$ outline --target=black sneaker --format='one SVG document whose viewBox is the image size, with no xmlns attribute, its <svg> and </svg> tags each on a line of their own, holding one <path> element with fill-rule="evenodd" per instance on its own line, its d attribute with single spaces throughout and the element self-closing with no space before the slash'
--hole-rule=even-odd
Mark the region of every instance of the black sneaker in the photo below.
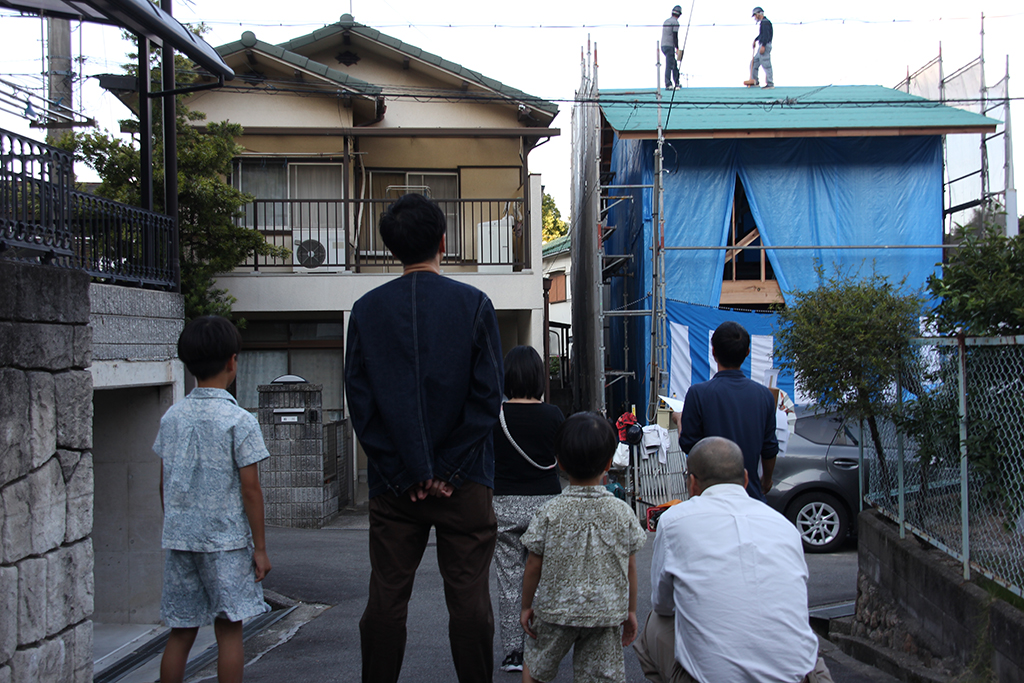
<svg viewBox="0 0 1024 683">
<path fill-rule="evenodd" d="M 501 670 L 507 672 L 519 672 L 523 670 L 523 652 L 513 652 L 504 659 L 501 665 Z"/>
</svg>

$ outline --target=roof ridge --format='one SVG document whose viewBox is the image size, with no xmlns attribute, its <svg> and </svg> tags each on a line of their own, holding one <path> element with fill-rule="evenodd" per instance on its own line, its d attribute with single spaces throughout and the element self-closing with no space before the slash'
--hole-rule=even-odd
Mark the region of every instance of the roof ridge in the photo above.
<svg viewBox="0 0 1024 683">
<path fill-rule="evenodd" d="M 252 31 L 245 31 L 239 39 L 214 48 L 223 57 L 247 49 L 255 49 L 300 68 L 304 68 L 324 77 L 363 93 L 375 95 L 381 93 L 381 87 L 332 68 L 322 63 L 300 54 L 291 51 L 280 45 L 276 45 L 259 40 Z M 244 78 L 243 74 L 238 74 L 239 78 Z"/>
<path fill-rule="evenodd" d="M 341 16 L 338 22 L 323 27 L 305 35 L 280 43 L 279 47 L 290 51 L 330 36 L 347 30 L 356 32 L 363 37 L 387 46 L 401 53 L 457 75 L 477 85 L 497 92 L 513 100 L 521 100 L 524 105 L 547 112 L 553 117 L 558 113 L 558 105 L 499 82 L 480 73 L 383 33 L 379 30 L 355 21 L 351 14 L 346 13 Z"/>
</svg>

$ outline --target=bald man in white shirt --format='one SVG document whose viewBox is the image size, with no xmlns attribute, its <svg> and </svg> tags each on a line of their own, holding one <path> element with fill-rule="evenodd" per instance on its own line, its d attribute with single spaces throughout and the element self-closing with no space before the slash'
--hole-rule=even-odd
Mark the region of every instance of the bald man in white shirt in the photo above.
<svg viewBox="0 0 1024 683">
<path fill-rule="evenodd" d="M 708 437 L 695 444 L 686 462 L 690 499 L 669 509 L 659 519 L 651 567 L 652 610 L 644 630 L 634 646 L 646 677 L 656 683 L 716 683 L 723 682 L 831 683 L 832 679 L 818 651 L 818 641 L 809 624 L 806 587 L 808 574 L 799 533 L 782 515 L 747 495 L 743 454 L 734 442 L 720 437 Z"/>
</svg>

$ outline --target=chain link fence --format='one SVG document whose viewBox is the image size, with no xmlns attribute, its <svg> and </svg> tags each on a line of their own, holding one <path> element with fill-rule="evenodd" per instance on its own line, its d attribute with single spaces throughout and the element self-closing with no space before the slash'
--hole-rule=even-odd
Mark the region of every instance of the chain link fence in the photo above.
<svg viewBox="0 0 1024 683">
<path fill-rule="evenodd" d="M 1024 336 L 985 338 L 926 338 L 917 340 L 919 358 L 884 408 L 885 417 L 863 427 L 864 457 L 869 460 L 870 482 L 866 499 L 904 528 L 934 545 L 963 563 L 965 579 L 972 568 L 1019 595 L 1024 595 Z"/>
</svg>

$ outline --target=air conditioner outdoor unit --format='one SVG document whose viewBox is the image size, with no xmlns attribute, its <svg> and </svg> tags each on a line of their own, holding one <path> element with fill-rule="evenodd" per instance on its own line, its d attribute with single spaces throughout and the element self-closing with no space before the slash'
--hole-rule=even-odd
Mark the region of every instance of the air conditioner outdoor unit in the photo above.
<svg viewBox="0 0 1024 683">
<path fill-rule="evenodd" d="M 477 224 L 477 252 L 478 272 L 485 273 L 512 273 L 512 237 L 516 222 L 515 218 L 511 215 L 507 215 L 499 219 Z"/>
<path fill-rule="evenodd" d="M 292 258 L 295 266 L 294 271 L 299 272 L 321 273 L 326 272 L 339 272 L 345 269 L 345 247 L 342 229 L 321 230 L 293 229 Z"/>
</svg>

